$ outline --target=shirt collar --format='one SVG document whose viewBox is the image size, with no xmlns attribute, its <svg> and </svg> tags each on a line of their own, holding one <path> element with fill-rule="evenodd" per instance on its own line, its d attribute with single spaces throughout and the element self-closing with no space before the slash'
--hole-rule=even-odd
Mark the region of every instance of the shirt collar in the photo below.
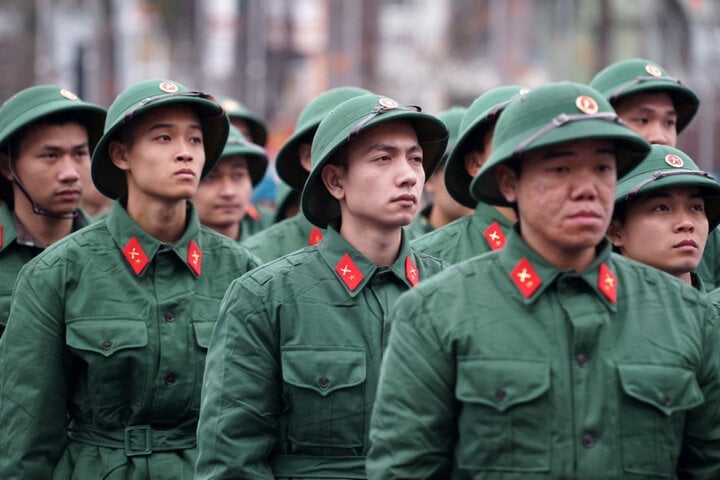
<svg viewBox="0 0 720 480">
<path fill-rule="evenodd" d="M 377 272 L 379 268 L 342 237 L 332 226 L 328 226 L 324 236 L 318 247 L 319 253 L 350 297 L 354 297 L 359 294 Z M 411 288 L 422 278 L 422 274 L 419 270 L 412 249 L 404 231 L 403 230 L 401 247 L 397 259 L 389 268 L 395 277 Z"/>
<path fill-rule="evenodd" d="M 46 248 L 47 244 L 35 238 L 25 227 L 20 220 L 6 203 L 0 206 L 0 252 L 8 245 L 14 241 L 20 245 L 42 249 Z M 90 224 L 91 222 L 90 218 L 84 211 L 79 210 L 77 215 L 73 220 L 72 232 L 76 231 Z"/>
<path fill-rule="evenodd" d="M 122 262 L 126 264 L 140 277 L 144 274 L 152 260 L 159 251 L 172 251 L 187 267 L 197 278 L 202 272 L 202 247 L 199 237 L 201 227 L 196 211 L 191 203 L 187 201 L 187 225 L 182 237 L 175 243 L 163 243 L 146 232 L 129 215 L 120 201 L 115 201 L 106 220 L 109 231 L 122 255 Z"/>
</svg>

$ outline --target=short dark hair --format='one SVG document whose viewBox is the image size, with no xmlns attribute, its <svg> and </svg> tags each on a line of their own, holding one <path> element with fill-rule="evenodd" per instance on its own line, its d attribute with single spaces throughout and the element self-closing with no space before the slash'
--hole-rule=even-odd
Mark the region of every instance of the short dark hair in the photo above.
<svg viewBox="0 0 720 480">
<path fill-rule="evenodd" d="M 27 137 L 30 130 L 37 127 L 46 126 L 60 126 L 75 123 L 81 125 L 87 131 L 88 129 L 87 118 L 80 113 L 75 111 L 62 111 L 39 118 L 32 122 L 25 125 L 11 135 L 6 144 L 6 150 L 9 154 L 11 159 L 19 156 L 22 143 Z"/>
</svg>

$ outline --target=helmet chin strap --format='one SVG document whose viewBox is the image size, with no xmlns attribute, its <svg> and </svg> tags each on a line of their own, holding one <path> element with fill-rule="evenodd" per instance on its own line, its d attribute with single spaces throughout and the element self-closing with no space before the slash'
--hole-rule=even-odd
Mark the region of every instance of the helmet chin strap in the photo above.
<svg viewBox="0 0 720 480">
<path fill-rule="evenodd" d="M 8 166 L 14 182 L 29 201 L 32 207 L 32 211 L 36 214 L 58 219 L 72 219 L 78 217 L 78 209 L 76 209 L 72 212 L 64 214 L 55 213 L 47 210 L 38 205 L 31 196 L 14 170 L 11 159 L 8 162 Z"/>
</svg>

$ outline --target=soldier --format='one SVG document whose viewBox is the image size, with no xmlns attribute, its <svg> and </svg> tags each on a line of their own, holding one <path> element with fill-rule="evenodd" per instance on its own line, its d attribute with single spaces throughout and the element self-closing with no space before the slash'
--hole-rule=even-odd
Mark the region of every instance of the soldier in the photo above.
<svg viewBox="0 0 720 480">
<path fill-rule="evenodd" d="M 463 107 L 455 106 L 441 112 L 437 116 L 445 123 L 450 135 L 447 149 L 439 165 L 425 184 L 425 192 L 431 195 L 431 202 L 421 210 L 412 224 L 406 228 L 408 236 L 411 240 L 441 227 L 461 217 L 471 214 L 473 210 L 460 204 L 449 194 L 444 181 L 445 170 L 447 159 L 451 153 L 457 140 L 462 119 L 467 109 Z"/>
<path fill-rule="evenodd" d="M 104 133 L 93 153 L 91 175 L 99 191 L 117 200 L 106 218 L 55 244 L 26 265 L 19 275 L 6 332 L 0 345 L 0 479 L 55 478 L 192 479 L 196 451 L 196 431 L 205 354 L 224 291 L 232 279 L 258 265 L 241 245 L 202 226 L 190 200 L 202 176 L 210 171 L 220 155 L 228 133 L 228 119 L 221 107 L 201 92 L 189 91 L 177 82 L 150 79 L 131 87 L 119 95 L 108 111 Z"/>
<path fill-rule="evenodd" d="M 331 109 L 348 99 L 371 93 L 367 90 L 354 87 L 339 87 L 327 91 L 313 99 L 299 114 L 294 134 L 284 143 L 276 158 L 276 167 L 279 178 L 297 191 L 302 190 L 311 168 L 310 152 L 313 139 L 319 124 Z M 316 245 L 323 238 L 323 231 L 309 222 L 302 213 L 298 214 L 284 220 L 243 242 L 245 246 L 265 263 L 309 245 Z"/>
<path fill-rule="evenodd" d="M 610 104 L 593 88 L 566 81 L 540 86 L 511 101 L 496 124 L 492 154 L 470 186 L 475 197 L 488 203 L 515 206 L 519 215 L 504 248 L 457 264 L 401 296 L 393 308 L 390 337 L 383 363 L 371 426 L 368 476 L 372 479 L 397 478 L 580 479 L 667 478 L 720 479 L 720 348 L 715 309 L 703 294 L 663 272 L 615 254 L 605 234 L 611 220 L 616 182 L 647 155 L 649 143 L 619 122 Z"/>
<path fill-rule="evenodd" d="M 475 100 L 463 118 L 457 143 L 447 162 L 445 173 L 445 181 L 448 191 L 453 198 L 466 207 L 474 209 L 474 213 L 459 219 L 435 231 L 414 240 L 412 244 L 417 250 L 443 259 L 453 264 L 485 252 L 502 248 L 505 244 L 506 236 L 516 220 L 516 213 L 511 207 L 495 206 L 477 200 L 470 193 L 470 182 L 490 155 L 494 126 L 505 107 L 523 89 L 518 86 L 503 86 L 490 90 Z"/>
<path fill-rule="evenodd" d="M 319 125 L 312 144 L 312 170 L 305 185 L 301 203 L 304 214 L 316 226 L 328 229 L 321 242 L 270 262 L 234 282 L 226 294 L 209 351 L 201 410 L 197 479 L 264 478 L 363 478 L 369 421 L 387 328 L 386 315 L 397 296 L 443 268 L 440 260 L 413 252 L 401 228 L 412 221 L 417 211 L 424 181 L 441 157 L 446 145 L 447 131 L 440 119 L 373 94 L 353 98 L 337 106 Z"/>
<path fill-rule="evenodd" d="M 268 165 L 268 159 L 264 149 L 247 141 L 240 131 L 231 125 L 227 141 L 220 159 L 210 172 L 202 179 L 192 200 L 202 224 L 230 238 L 240 241 L 256 233 L 259 226 L 248 210 L 253 205 L 249 202 L 254 188 L 263 177 Z"/>
<path fill-rule="evenodd" d="M 0 335 L 7 322 L 13 285 L 22 266 L 52 243 L 90 223 L 90 219 L 79 207 L 83 192 L 89 179 L 90 155 L 101 134 L 106 112 L 102 107 L 81 101 L 74 93 L 56 86 L 45 85 L 26 88 L 6 101 L 0 109 L 0 199 L 5 201 L 0 203 Z"/>
<path fill-rule="evenodd" d="M 667 272 L 704 291 L 701 279 L 693 272 L 700 261 L 710 231 L 720 223 L 720 185 L 711 174 L 700 170 L 690 157 L 680 150 L 665 145 L 653 145 L 650 154 L 635 168 L 618 183 L 613 218 L 608 231 L 608 236 L 619 253 L 625 256 Z"/>
</svg>

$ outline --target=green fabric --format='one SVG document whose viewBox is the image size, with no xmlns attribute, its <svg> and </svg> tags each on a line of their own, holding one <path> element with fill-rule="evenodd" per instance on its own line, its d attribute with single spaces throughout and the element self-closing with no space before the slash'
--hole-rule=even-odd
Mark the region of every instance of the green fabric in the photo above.
<svg viewBox="0 0 720 480">
<path fill-rule="evenodd" d="M 256 144 L 249 142 L 241 132 L 230 124 L 228 137 L 221 155 L 220 159 L 232 156 L 242 156 L 245 158 L 253 187 L 257 185 L 262 179 L 268 167 L 268 158 L 265 149 Z"/>
<path fill-rule="evenodd" d="M 0 332 L 1 336 L 7 323 L 10 307 L 11 297 L 16 278 L 24 265 L 45 249 L 32 245 L 25 245 L 17 243 L 17 236 L 12 213 L 7 204 L 0 204 Z M 79 211 L 78 217 L 74 220 L 73 231 L 76 231 L 92 222 L 85 212 Z"/>
<path fill-rule="evenodd" d="M 709 234 L 701 260 L 695 271 L 702 280 L 706 290 L 711 291 L 720 287 L 720 232 L 719 228 L 714 228 Z"/>
<path fill-rule="evenodd" d="M 442 261 L 412 251 L 404 239 L 397 261 L 389 268 L 378 268 L 363 256 L 330 227 L 319 245 L 300 250 L 269 263 L 233 282 L 226 293 L 208 353 L 198 437 L 199 451 L 197 478 L 219 480 L 232 478 L 273 479 L 275 474 L 290 478 L 364 478 L 364 464 L 357 459 L 367 454 L 369 420 L 378 379 L 380 361 L 388 331 L 387 315 L 396 298 L 412 286 L 406 277 L 406 258 L 411 258 L 417 268 L 421 282 L 443 269 Z M 364 277 L 353 291 L 341 281 L 339 262 L 348 253 Z"/>
<path fill-rule="evenodd" d="M 557 270 L 532 251 L 513 228 L 505 248 L 458 264 L 400 297 L 391 313 L 392 330 L 383 363 L 371 428 L 371 447 L 367 465 L 369 479 L 410 478 L 541 480 L 578 478 L 582 480 L 683 478 L 720 479 L 720 350 L 716 310 L 703 293 L 664 273 L 614 254 L 607 239 L 598 248 L 598 259 L 581 274 Z M 530 298 L 523 297 L 513 281 L 512 271 L 525 257 L 543 282 Z M 610 301 L 598 288 L 599 271 L 604 263 L 617 279 L 617 303 Z"/>
<path fill-rule="evenodd" d="M 433 231 L 412 241 L 413 248 L 420 252 L 442 259 L 451 264 L 455 264 L 467 259 L 492 250 L 484 233 L 493 222 L 497 222 L 506 236 L 511 230 L 513 223 L 493 207 L 485 203 L 479 202 L 476 206 L 473 214 L 458 219 L 439 229 Z"/>
<path fill-rule="evenodd" d="M 201 226 L 192 205 L 188 207 L 188 227 L 180 240 L 172 245 L 159 242 L 142 230 L 116 201 L 106 221 L 95 223 L 51 246 L 24 267 L 19 276 L 7 329 L 0 342 L 0 454 L 0 477 L 4 479 L 89 479 L 112 478 L 135 479 L 193 479 L 194 446 L 205 354 L 225 289 L 233 279 L 257 265 L 256 261 L 242 246 Z M 150 261 L 138 276 L 130 267 L 121 250 L 135 236 Z M 146 433 L 152 441 L 152 455 L 125 456 L 125 427 L 135 426 L 129 437 L 131 450 L 144 450 Z M 202 252 L 202 269 L 199 277 L 186 262 L 191 239 Z"/>
<path fill-rule="evenodd" d="M 432 203 L 421 210 L 415 217 L 412 223 L 408 225 L 404 228 L 407 238 L 412 241 L 432 231 L 433 229 L 429 222 L 429 215 L 432 207 Z"/>
<path fill-rule="evenodd" d="M 241 243 L 264 263 L 266 263 L 282 256 L 293 252 L 309 245 L 310 236 L 313 226 L 300 212 L 294 216 L 276 223 L 257 234 L 243 241 Z"/>
<path fill-rule="evenodd" d="M 259 206 L 254 206 L 260 217 L 256 219 L 246 214 L 241 221 L 240 228 L 240 238 L 237 240 L 241 242 L 247 239 L 266 229 L 274 224 L 274 212 L 267 208 Z"/>
</svg>

